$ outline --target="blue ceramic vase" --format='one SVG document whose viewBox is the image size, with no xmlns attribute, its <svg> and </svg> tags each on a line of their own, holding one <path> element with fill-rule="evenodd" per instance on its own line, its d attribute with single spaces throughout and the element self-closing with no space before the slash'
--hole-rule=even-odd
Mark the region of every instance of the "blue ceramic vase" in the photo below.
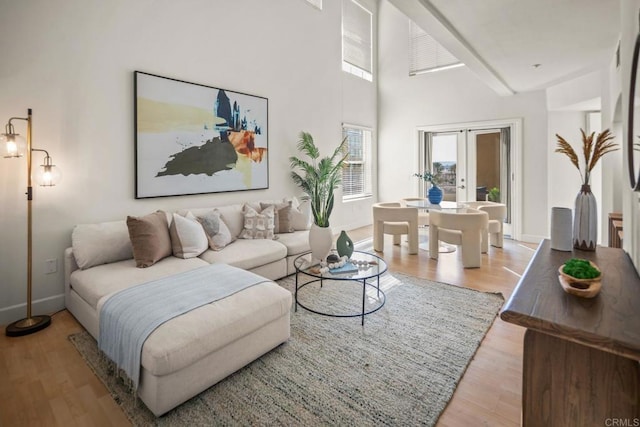
<svg viewBox="0 0 640 427">
<path fill-rule="evenodd" d="M 440 204 L 443 198 L 443 190 L 435 184 L 431 186 L 431 187 L 428 191 L 427 197 L 430 203 L 433 204 Z"/>
</svg>

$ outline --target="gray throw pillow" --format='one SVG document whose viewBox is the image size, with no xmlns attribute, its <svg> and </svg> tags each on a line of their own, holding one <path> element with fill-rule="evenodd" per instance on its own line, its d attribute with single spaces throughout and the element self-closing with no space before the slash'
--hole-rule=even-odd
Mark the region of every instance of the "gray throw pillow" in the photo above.
<svg viewBox="0 0 640 427">
<path fill-rule="evenodd" d="M 204 215 L 199 216 L 198 220 L 202 225 L 208 238 L 210 248 L 216 251 L 221 250 L 233 241 L 230 231 L 228 227 L 222 219 L 221 214 L 217 209 L 213 209 L 212 211 Z"/>
</svg>

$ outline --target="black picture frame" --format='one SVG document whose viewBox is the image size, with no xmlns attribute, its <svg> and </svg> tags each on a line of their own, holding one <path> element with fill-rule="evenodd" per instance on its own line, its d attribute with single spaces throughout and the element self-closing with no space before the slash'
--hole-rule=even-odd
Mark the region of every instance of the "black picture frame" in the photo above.
<svg viewBox="0 0 640 427">
<path fill-rule="evenodd" d="M 161 76 L 140 71 L 134 71 L 135 118 L 135 199 L 240 191 L 265 189 L 269 188 L 268 147 L 268 102 L 267 98 Z"/>
</svg>

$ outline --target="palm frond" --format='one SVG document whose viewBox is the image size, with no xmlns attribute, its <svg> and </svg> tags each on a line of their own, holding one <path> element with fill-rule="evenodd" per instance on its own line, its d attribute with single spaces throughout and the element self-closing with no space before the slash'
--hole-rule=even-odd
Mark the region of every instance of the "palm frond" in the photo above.
<svg viewBox="0 0 640 427">
<path fill-rule="evenodd" d="M 297 149 L 305 154 L 313 160 L 317 159 L 320 155 L 318 147 L 315 144 L 312 135 L 306 132 L 302 131 L 299 136 L 300 140 L 298 142 Z"/>
</svg>

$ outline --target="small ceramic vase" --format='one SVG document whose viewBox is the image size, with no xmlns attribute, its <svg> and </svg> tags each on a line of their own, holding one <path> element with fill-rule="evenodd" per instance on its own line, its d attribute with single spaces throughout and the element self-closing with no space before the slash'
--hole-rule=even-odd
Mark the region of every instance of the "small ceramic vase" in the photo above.
<svg viewBox="0 0 640 427">
<path fill-rule="evenodd" d="M 354 250 L 353 242 L 348 236 L 344 230 L 343 230 L 338 238 L 336 242 L 336 246 L 338 253 L 340 257 L 345 256 L 348 258 L 350 258 Z"/>
</svg>

